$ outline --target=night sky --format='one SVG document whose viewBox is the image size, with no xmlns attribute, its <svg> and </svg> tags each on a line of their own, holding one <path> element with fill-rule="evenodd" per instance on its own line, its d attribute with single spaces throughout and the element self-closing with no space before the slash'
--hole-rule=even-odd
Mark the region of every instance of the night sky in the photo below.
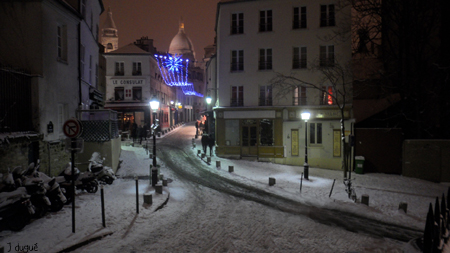
<svg viewBox="0 0 450 253">
<path fill-rule="evenodd" d="M 131 43 L 144 36 L 154 40 L 154 45 L 158 51 L 168 51 L 171 40 L 178 33 L 180 17 L 185 22 L 185 32 L 192 41 L 196 55 L 197 60 L 201 60 L 204 54 L 204 47 L 213 44 L 215 34 L 214 30 L 215 24 L 215 19 L 218 0 L 114 0 L 103 0 L 103 4 L 105 9 L 100 18 L 100 32 L 105 21 L 109 7 L 111 7 L 112 15 L 113 19 L 118 30 L 119 38 L 119 48 Z"/>
</svg>

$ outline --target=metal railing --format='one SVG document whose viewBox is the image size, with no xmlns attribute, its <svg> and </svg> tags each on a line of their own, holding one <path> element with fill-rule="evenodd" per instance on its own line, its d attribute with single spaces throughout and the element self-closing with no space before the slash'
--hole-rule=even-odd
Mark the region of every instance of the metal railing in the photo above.
<svg viewBox="0 0 450 253">
<path fill-rule="evenodd" d="M 117 112 L 112 110 L 77 110 L 77 119 L 81 121 L 83 128 L 81 136 L 85 142 L 106 142 L 119 137 L 119 132 L 117 116 Z"/>
</svg>

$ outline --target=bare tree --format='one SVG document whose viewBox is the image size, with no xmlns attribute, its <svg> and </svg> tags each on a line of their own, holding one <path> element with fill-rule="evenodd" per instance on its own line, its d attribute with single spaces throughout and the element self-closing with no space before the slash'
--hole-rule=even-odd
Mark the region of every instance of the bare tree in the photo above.
<svg viewBox="0 0 450 253">
<path fill-rule="evenodd" d="M 344 122 L 346 116 L 345 112 L 346 106 L 352 101 L 352 74 L 350 61 L 340 64 L 337 60 L 332 66 L 323 67 L 318 65 L 312 66 L 309 70 L 320 77 L 317 82 L 312 82 L 306 81 L 301 77 L 294 73 L 286 74 L 277 72 L 274 77 L 268 82 L 271 84 L 274 91 L 274 98 L 279 100 L 284 99 L 288 96 L 292 96 L 292 93 L 295 88 L 305 87 L 308 89 L 318 90 L 324 97 L 332 99 L 332 104 L 336 106 L 340 111 L 341 143 L 341 148 L 343 149 L 342 166 L 344 173 L 344 178 L 347 178 L 347 174 L 349 171 L 349 150 L 345 141 L 345 126 Z M 333 87 L 331 91 L 324 87 L 329 87 L 329 85 Z"/>
</svg>

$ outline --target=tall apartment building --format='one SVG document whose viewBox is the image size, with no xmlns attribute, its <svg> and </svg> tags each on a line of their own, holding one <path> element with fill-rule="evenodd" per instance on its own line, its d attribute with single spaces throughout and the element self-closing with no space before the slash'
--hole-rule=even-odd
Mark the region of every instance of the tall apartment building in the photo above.
<svg viewBox="0 0 450 253">
<path fill-rule="evenodd" d="M 310 0 L 260 0 L 256 1 L 223 1 L 218 4 L 216 23 L 217 49 L 216 61 L 217 81 L 212 89 L 217 89 L 217 100 L 214 109 L 216 124 L 216 155 L 227 157 L 250 157 L 284 164 L 303 165 L 305 156 L 305 122 L 299 117 L 302 112 L 307 111 L 312 114 L 307 126 L 308 163 L 314 167 L 341 169 L 342 164 L 343 149 L 340 136 L 340 124 L 341 114 L 337 102 L 342 105 L 343 101 L 332 100 L 332 95 L 342 91 L 344 87 L 335 84 L 324 75 L 325 70 L 347 65 L 351 60 L 351 42 L 350 35 L 346 35 L 350 28 L 350 8 L 338 6 L 338 1 Z M 345 87 L 349 93 L 346 97 L 346 105 L 343 109 L 345 120 L 346 135 L 351 134 L 351 87 Z M 286 89 L 272 82 L 277 75 L 293 76 L 302 81 Z"/>
</svg>

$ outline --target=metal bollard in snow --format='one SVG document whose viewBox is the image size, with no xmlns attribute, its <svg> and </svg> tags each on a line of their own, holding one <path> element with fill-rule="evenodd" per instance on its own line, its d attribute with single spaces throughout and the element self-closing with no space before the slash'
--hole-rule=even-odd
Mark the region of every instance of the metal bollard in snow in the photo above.
<svg viewBox="0 0 450 253">
<path fill-rule="evenodd" d="M 232 172 L 234 172 L 234 166 L 229 166 L 229 170 L 230 174 Z"/>
<path fill-rule="evenodd" d="M 216 167 L 221 167 L 221 162 L 220 161 L 216 161 Z"/>
</svg>

